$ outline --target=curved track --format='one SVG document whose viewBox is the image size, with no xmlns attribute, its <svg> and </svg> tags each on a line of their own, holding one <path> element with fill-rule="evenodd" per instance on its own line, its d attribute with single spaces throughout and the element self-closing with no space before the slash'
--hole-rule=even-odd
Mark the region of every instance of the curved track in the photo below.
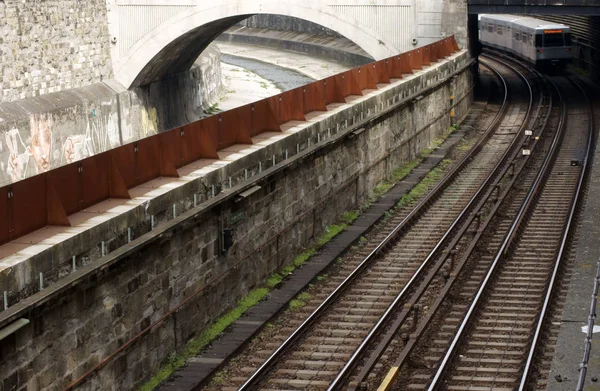
<svg viewBox="0 0 600 391">
<path fill-rule="evenodd" d="M 239 389 L 333 388 L 342 385 L 367 346 L 388 320 L 383 315 L 396 312 L 400 303 L 432 267 L 433 261 L 466 222 L 470 212 L 482 198 L 490 196 L 495 177 L 506 171 L 509 159 L 520 146 L 516 137 L 529 121 L 532 113 L 533 91 L 517 75 L 513 75 L 512 85 L 514 97 L 529 96 L 527 101 L 518 100 L 507 102 L 478 144 L 414 210 L 396 226 L 366 258 L 360 261 L 355 269 L 281 345 L 269 344 L 277 348 Z"/>
<path fill-rule="evenodd" d="M 587 164 L 592 125 L 585 94 L 577 85 L 564 78 L 549 80 L 531 69 L 489 56 L 483 62 L 500 76 L 506 89 L 505 102 L 477 144 L 429 193 L 414 209 L 399 209 L 365 248 L 363 257 L 352 257 L 340 268 L 345 274 L 328 279 L 325 290 L 332 293 L 314 297 L 310 305 L 287 320 L 287 325 L 250 357 L 237 376 L 220 388 L 246 390 L 253 389 L 447 389 L 451 390 L 524 389 L 535 382 L 539 372 L 533 369 L 558 277 Z M 579 97 L 566 102 L 561 98 L 566 95 Z M 568 123 L 569 137 L 563 135 Z"/>
</svg>

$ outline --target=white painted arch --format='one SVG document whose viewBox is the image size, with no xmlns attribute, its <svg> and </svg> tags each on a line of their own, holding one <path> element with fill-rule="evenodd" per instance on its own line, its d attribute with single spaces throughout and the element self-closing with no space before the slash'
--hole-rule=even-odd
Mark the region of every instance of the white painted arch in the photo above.
<svg viewBox="0 0 600 391">
<path fill-rule="evenodd" d="M 160 78 L 167 74 L 189 68 L 197 56 L 219 34 L 239 21 L 256 14 L 275 14 L 300 18 L 327 27 L 354 42 L 373 58 L 377 60 L 397 54 L 399 50 L 392 44 L 386 43 L 385 39 L 372 28 L 361 23 L 347 14 L 337 12 L 322 1 L 304 0 L 184 0 L 188 8 L 170 18 L 149 31 L 134 43 L 125 53 L 113 54 L 114 78 L 127 88 L 143 85 Z M 133 1 L 137 6 L 152 5 L 153 0 L 121 0 L 121 4 L 128 1 Z"/>
</svg>

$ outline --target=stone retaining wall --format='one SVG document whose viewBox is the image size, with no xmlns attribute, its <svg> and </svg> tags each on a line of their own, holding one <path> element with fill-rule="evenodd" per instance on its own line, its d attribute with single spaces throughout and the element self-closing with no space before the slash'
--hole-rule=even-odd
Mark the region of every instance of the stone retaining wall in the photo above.
<svg viewBox="0 0 600 391">
<path fill-rule="evenodd" d="M 374 187 L 395 169 L 413 158 L 450 127 L 450 96 L 454 95 L 458 104 L 455 108 L 458 117 L 465 115 L 470 104 L 472 75 L 468 67 L 454 78 L 449 76 L 468 62 L 468 54 L 464 53 L 447 63 L 345 109 L 197 180 L 97 228 L 93 235 L 71 244 L 70 251 L 82 251 L 84 246 L 97 245 L 89 256 L 92 266 L 97 256 L 99 240 L 106 240 L 110 249 L 123 248 L 114 251 L 115 262 L 49 300 L 30 315 L 31 324 L 0 342 L 0 378 L 5 379 L 0 390 L 62 389 L 132 338 L 185 301 L 185 305 L 96 373 L 79 390 L 113 390 L 134 389 L 148 379 L 173 352 L 180 351 L 188 340 L 236 304 L 241 297 L 265 281 L 270 274 L 286 265 L 330 224 L 336 222 L 343 212 L 357 208 L 372 192 Z M 261 189 L 247 198 L 235 202 L 236 185 L 243 185 L 246 170 L 260 178 Z M 223 253 L 220 234 L 224 228 L 234 229 L 234 245 Z M 123 234 L 132 225 L 138 240 L 127 245 Z M 66 248 L 56 246 L 54 255 L 45 255 L 57 260 L 56 268 L 62 267 L 58 253 L 67 254 Z M 391 103 L 398 107 L 374 119 L 373 113 L 387 108 Z M 148 233 L 150 216 L 157 216 L 159 226 Z M 445 83 L 426 94 L 422 89 L 445 79 Z M 372 118 L 359 125 L 365 130 L 358 132 L 354 125 L 368 115 Z M 209 198 L 212 185 L 220 192 L 222 197 Z M 182 215 L 174 219 L 169 214 L 173 205 Z M 193 209 L 193 194 L 200 195 L 198 209 Z M 288 161 L 281 162 L 286 151 L 293 151 Z M 273 156 L 284 166 L 272 166 Z M 232 190 L 227 184 L 230 177 L 234 180 Z M 264 172 L 258 175 L 259 162 Z"/>
<path fill-rule="evenodd" d="M 0 73 L 0 102 L 8 102 L 90 85 L 111 78 L 112 74 L 107 17 L 106 0 L 55 0 L 35 1 L 5 0 L 0 2 Z"/>
</svg>

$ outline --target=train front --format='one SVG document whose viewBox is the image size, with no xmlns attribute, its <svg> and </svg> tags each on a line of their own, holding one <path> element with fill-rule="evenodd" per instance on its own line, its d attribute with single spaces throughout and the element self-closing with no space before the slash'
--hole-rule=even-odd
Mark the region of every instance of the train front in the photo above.
<svg viewBox="0 0 600 391">
<path fill-rule="evenodd" d="M 537 65 L 547 69 L 564 69 L 566 65 L 572 61 L 573 57 L 570 28 L 566 26 L 552 26 L 548 27 L 544 26 L 537 29 L 535 39 Z"/>
</svg>

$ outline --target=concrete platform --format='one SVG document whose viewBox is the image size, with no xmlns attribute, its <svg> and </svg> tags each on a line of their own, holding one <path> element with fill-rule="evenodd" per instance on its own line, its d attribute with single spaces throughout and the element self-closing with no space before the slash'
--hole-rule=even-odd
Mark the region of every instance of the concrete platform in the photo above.
<svg viewBox="0 0 600 391">
<path fill-rule="evenodd" d="M 580 365 L 583 357 L 585 339 L 586 335 L 582 328 L 587 326 L 600 251 L 600 198 L 596 196 L 600 191 L 600 145 L 596 143 L 593 162 L 590 168 L 587 194 L 580 212 L 580 227 L 578 233 L 578 242 L 574 267 L 562 317 L 559 335 L 546 389 L 550 391 L 575 391 L 578 382 Z M 594 335 L 584 390 L 600 390 L 600 330 Z M 597 104 L 595 108 L 597 133 L 600 122 L 600 115 Z M 600 311 L 600 306 L 596 305 L 596 312 Z M 599 380 L 594 383 L 593 378 Z"/>
</svg>

